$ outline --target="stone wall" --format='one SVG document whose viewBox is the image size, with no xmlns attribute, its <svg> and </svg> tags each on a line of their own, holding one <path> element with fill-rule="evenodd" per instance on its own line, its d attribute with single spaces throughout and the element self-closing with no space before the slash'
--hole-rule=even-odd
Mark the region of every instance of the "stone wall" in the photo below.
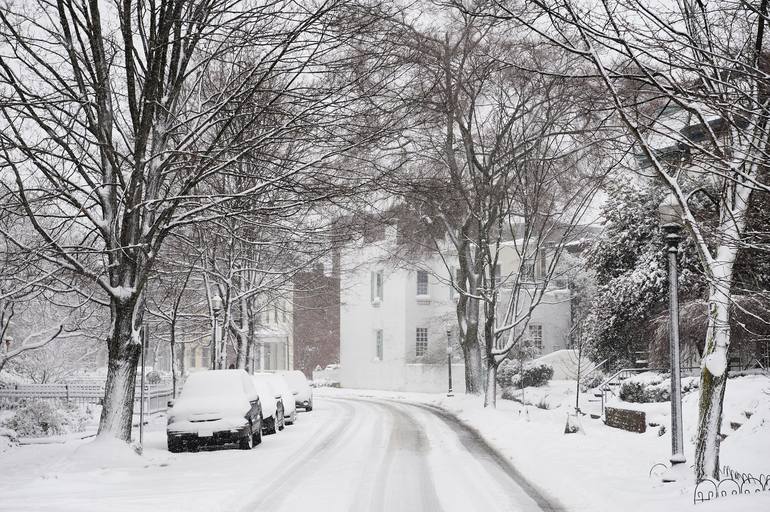
<svg viewBox="0 0 770 512">
<path fill-rule="evenodd" d="M 610 407 L 605 407 L 605 423 L 609 426 L 633 432 L 642 433 L 646 432 L 646 417 L 645 412 L 627 409 L 623 409 Z"/>
</svg>

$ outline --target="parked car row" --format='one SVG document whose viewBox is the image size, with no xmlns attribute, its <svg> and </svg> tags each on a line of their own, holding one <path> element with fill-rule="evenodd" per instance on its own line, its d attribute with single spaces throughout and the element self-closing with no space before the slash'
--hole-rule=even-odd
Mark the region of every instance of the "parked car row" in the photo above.
<svg viewBox="0 0 770 512">
<path fill-rule="evenodd" d="M 304 375 L 299 371 L 249 374 L 243 370 L 212 370 L 193 373 L 187 379 L 179 396 L 168 411 L 167 434 L 168 449 L 172 452 L 177 452 L 217 446 L 236 445 L 242 449 L 250 449 L 261 443 L 263 435 L 275 434 L 296 421 L 298 407 L 310 412 L 313 408 L 312 391 Z"/>
</svg>

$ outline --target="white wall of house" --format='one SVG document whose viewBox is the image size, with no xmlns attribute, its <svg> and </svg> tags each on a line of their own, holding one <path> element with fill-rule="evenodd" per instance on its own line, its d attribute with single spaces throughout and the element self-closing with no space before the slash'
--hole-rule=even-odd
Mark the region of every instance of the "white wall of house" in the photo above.
<svg viewBox="0 0 770 512">
<path fill-rule="evenodd" d="M 351 388 L 430 392 L 439 392 L 447 390 L 447 329 L 453 329 L 453 386 L 456 391 L 464 392 L 464 371 L 461 353 L 456 344 L 456 322 L 454 294 L 450 288 L 448 271 L 438 255 L 407 263 L 389 259 L 395 248 L 395 226 L 388 226 L 385 240 L 350 245 L 341 253 L 340 355 L 341 363 L 340 380 L 343 387 Z M 569 290 L 550 290 L 534 311 L 530 323 L 534 331 L 542 334 L 542 354 L 566 348 L 570 324 Z M 514 254 L 506 254 L 501 259 L 503 277 L 518 268 L 518 262 Z M 418 295 L 418 271 L 428 272 L 428 294 Z M 417 351 L 417 328 L 427 329 L 427 346 Z M 380 271 L 382 278 L 382 299 L 377 298 L 377 275 Z M 377 331 L 382 331 L 382 358 L 378 357 Z"/>
</svg>

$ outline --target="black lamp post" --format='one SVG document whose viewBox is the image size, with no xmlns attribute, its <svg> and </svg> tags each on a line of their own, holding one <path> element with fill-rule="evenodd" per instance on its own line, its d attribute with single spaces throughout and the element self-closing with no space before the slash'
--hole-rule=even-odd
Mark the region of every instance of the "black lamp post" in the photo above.
<svg viewBox="0 0 770 512">
<path fill-rule="evenodd" d="M 213 322 L 212 347 L 211 350 L 211 368 L 212 370 L 216 369 L 218 334 L 218 316 L 222 308 L 222 299 L 217 292 L 211 300 L 212 313 L 214 317 Z"/>
<path fill-rule="evenodd" d="M 669 276 L 669 331 L 671 378 L 671 428 L 672 444 L 671 469 L 663 477 L 663 482 L 672 482 L 677 480 L 677 468 L 686 462 L 683 450 L 683 438 L 681 392 L 679 328 L 678 285 L 677 255 L 681 229 L 682 210 L 678 201 L 674 194 L 670 193 L 659 206 L 659 213 L 661 225 L 667 247 L 668 270 Z"/>
<path fill-rule="evenodd" d="M 448 391 L 447 396 L 449 397 L 453 396 L 452 381 L 452 345 L 451 341 L 452 335 L 452 331 L 448 328 L 446 332 L 447 338 L 447 348 L 446 348 L 448 360 Z"/>
</svg>

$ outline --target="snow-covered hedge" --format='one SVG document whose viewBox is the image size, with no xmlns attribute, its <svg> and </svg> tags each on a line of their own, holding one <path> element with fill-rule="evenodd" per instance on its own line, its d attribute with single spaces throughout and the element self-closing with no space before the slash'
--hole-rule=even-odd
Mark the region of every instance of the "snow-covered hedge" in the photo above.
<svg viewBox="0 0 770 512">
<path fill-rule="evenodd" d="M 670 378 L 664 374 L 654 374 L 650 372 L 627 380 L 621 385 L 619 393 L 620 399 L 627 402 L 642 403 L 664 402 L 670 400 Z M 682 392 L 686 393 L 698 387 L 698 380 L 692 377 L 682 378 Z"/>
<path fill-rule="evenodd" d="M 555 370 L 550 366 L 545 364 L 535 366 L 525 367 L 521 374 L 514 376 L 511 380 L 512 384 L 517 387 L 540 387 L 545 385 L 552 379 Z"/>
<path fill-rule="evenodd" d="M 21 402 L 16 409 L 14 415 L 4 421 L 2 427 L 15 431 L 21 437 L 38 437 L 64 434 L 84 430 L 86 425 L 92 416 L 92 412 L 88 406 L 80 406 L 53 401 L 30 399 Z"/>
</svg>

